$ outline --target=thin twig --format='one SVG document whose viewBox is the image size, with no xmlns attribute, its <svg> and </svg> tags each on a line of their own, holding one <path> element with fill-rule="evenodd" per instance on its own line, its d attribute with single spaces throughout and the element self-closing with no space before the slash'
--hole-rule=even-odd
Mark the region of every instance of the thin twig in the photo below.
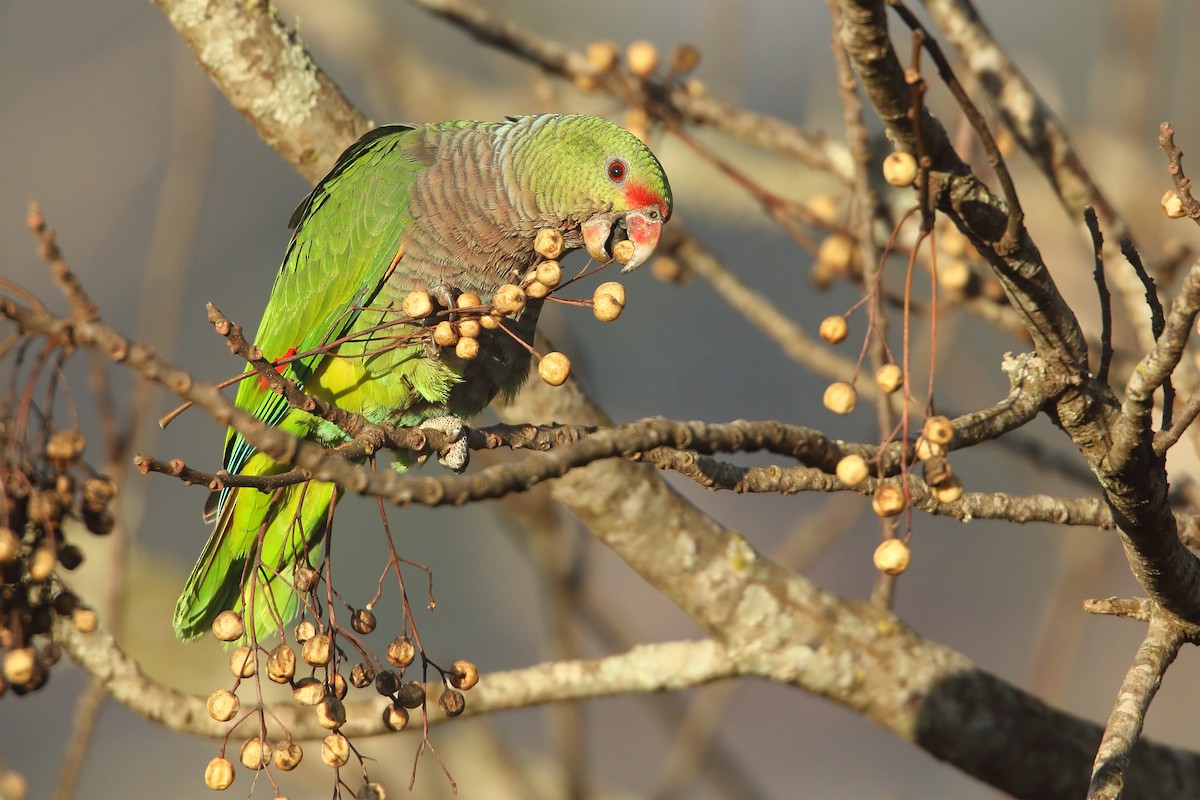
<svg viewBox="0 0 1200 800">
<path fill-rule="evenodd" d="M 1103 237 L 1095 211 L 1090 205 L 1084 208 L 1084 219 L 1092 239 L 1094 259 L 1093 280 L 1097 289 L 1101 319 L 1100 344 L 1101 348 L 1099 365 L 1095 373 L 1096 379 L 1102 383 L 1108 383 L 1108 375 L 1113 355 L 1112 334 L 1112 315 L 1111 300 L 1106 281 L 1103 254 Z"/>
</svg>

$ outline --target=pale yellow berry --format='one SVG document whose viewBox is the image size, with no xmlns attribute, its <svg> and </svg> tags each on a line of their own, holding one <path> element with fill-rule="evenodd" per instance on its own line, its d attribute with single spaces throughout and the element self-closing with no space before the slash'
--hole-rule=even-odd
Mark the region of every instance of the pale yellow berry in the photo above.
<svg viewBox="0 0 1200 800">
<path fill-rule="evenodd" d="M 891 517 L 900 513 L 907 507 L 904 495 L 900 488 L 891 484 L 881 483 L 877 488 L 872 498 L 872 508 L 879 517 Z"/>
<path fill-rule="evenodd" d="M 659 55 L 656 46 L 648 41 L 636 41 L 627 46 L 626 58 L 630 72 L 639 77 L 646 77 L 650 75 L 657 69 L 659 62 Z"/>
<path fill-rule="evenodd" d="M 707 87 L 702 81 L 694 77 L 689 77 L 684 82 L 684 89 L 688 96 L 697 99 L 704 98 L 707 94 Z"/>
<path fill-rule="evenodd" d="M 876 569 L 889 575 L 899 575 L 907 569 L 910 559 L 910 549 L 901 539 L 891 538 L 881 543 L 874 552 L 873 561 Z"/>
<path fill-rule="evenodd" d="M 855 240 L 843 234 L 835 234 L 825 238 L 818 248 L 817 261 L 836 275 L 842 275 L 847 273 L 856 260 L 857 250 Z"/>
<path fill-rule="evenodd" d="M 649 135 L 650 117 L 649 113 L 645 107 L 641 105 L 635 105 L 627 109 L 624 120 L 624 127 L 632 134 L 644 143 L 649 144 Z"/>
<path fill-rule="evenodd" d="M 325 686 L 319 679 L 309 676 L 296 681 L 293 687 L 293 696 L 297 703 L 307 706 L 314 706 L 321 702 L 326 694 Z"/>
<path fill-rule="evenodd" d="M 621 314 L 623 309 L 613 296 L 606 294 L 602 294 L 595 297 L 592 305 L 595 318 L 600 321 L 605 322 L 610 322 L 616 320 Z"/>
<path fill-rule="evenodd" d="M 572 81 L 577 90 L 585 94 L 591 93 L 597 90 L 600 86 L 600 82 L 594 74 L 581 72 L 573 76 Z"/>
<path fill-rule="evenodd" d="M 473 662 L 466 660 L 459 660 L 454 662 L 453 669 L 449 676 L 449 681 L 454 688 L 464 691 L 469 690 L 479 683 L 479 675 L 478 668 Z"/>
<path fill-rule="evenodd" d="M 944 456 L 946 451 L 943 446 L 933 443 L 923 436 L 919 436 L 915 444 L 915 455 L 918 460 L 923 462 L 932 458 Z"/>
<path fill-rule="evenodd" d="M 483 329 L 494 330 L 500 327 L 500 317 L 493 313 L 489 314 L 485 314 L 478 318 L 478 322 Z"/>
<path fill-rule="evenodd" d="M 303 750 L 299 744 L 291 740 L 287 740 L 278 743 L 274 751 L 274 755 L 273 760 L 276 767 L 285 771 L 290 771 L 296 768 L 301 762 L 303 758 Z"/>
<path fill-rule="evenodd" d="M 960 258 L 948 258 L 939 262 L 937 270 L 937 278 L 939 285 L 949 290 L 960 292 L 966 289 L 970 284 L 972 276 L 971 270 L 966 261 Z"/>
<path fill-rule="evenodd" d="M 682 43 L 675 46 L 671 52 L 669 59 L 669 64 L 671 72 L 677 75 L 682 75 L 692 71 L 698 66 L 701 58 L 700 51 L 695 45 L 688 43 Z"/>
<path fill-rule="evenodd" d="M 416 653 L 415 647 L 410 639 L 405 636 L 397 636 L 390 642 L 386 651 L 386 658 L 390 664 L 402 670 L 406 668 L 413 663 Z"/>
<path fill-rule="evenodd" d="M 956 257 L 962 257 L 967 254 L 969 242 L 965 235 L 953 225 L 947 225 L 938 233 L 938 242 L 942 252 L 949 256 Z"/>
<path fill-rule="evenodd" d="M 876 373 L 876 383 L 878 388 L 887 395 L 898 390 L 903 384 L 903 371 L 899 365 L 893 363 L 889 363 L 881 366 Z"/>
<path fill-rule="evenodd" d="M 954 435 L 954 429 L 950 419 L 944 416 L 938 415 L 929 417 L 925 420 L 922 432 L 923 436 L 933 444 L 944 446 L 949 445 Z"/>
<path fill-rule="evenodd" d="M 235 641 L 243 636 L 245 632 L 244 621 L 240 615 L 230 610 L 224 610 L 214 620 L 212 624 L 212 630 L 215 637 L 221 641 L 230 642 Z"/>
<path fill-rule="evenodd" d="M 853 487 L 863 482 L 869 475 L 869 465 L 861 455 L 855 454 L 850 454 L 839 460 L 835 470 L 838 479 L 847 485 Z"/>
<path fill-rule="evenodd" d="M 560 352 L 552 352 L 545 355 L 539 362 L 538 368 L 539 376 L 547 383 L 553 386 L 559 386 L 565 383 L 570 374 L 570 362 L 567 356 Z"/>
<path fill-rule="evenodd" d="M 940 503 L 947 504 L 958 501 L 963 496 L 963 485 L 960 478 L 952 473 L 947 479 L 936 486 L 932 487 L 931 491 L 935 499 Z"/>
<path fill-rule="evenodd" d="M 534 247 L 535 251 L 545 259 L 556 259 L 561 256 L 565 248 L 564 237 L 560 231 L 552 228 L 545 228 L 538 231 L 535 238 Z"/>
<path fill-rule="evenodd" d="M 620 55 L 619 46 L 614 42 L 605 40 L 590 43 L 586 49 L 586 56 L 590 67 L 598 73 L 606 73 L 616 68 Z"/>
<path fill-rule="evenodd" d="M 621 283 L 614 281 L 601 283 L 595 290 L 594 297 L 604 294 L 610 294 L 623 308 L 626 303 L 626 296 L 625 289 Z"/>
<path fill-rule="evenodd" d="M 206 706 L 209 716 L 216 721 L 223 722 L 228 721 L 236 715 L 240 707 L 240 701 L 238 697 L 228 690 L 222 688 L 214 691 L 207 700 Z"/>
<path fill-rule="evenodd" d="M 625 289 L 619 282 L 606 282 L 597 287 L 593 296 L 593 311 L 596 318 L 604 322 L 613 321 L 619 317 L 625 305 Z"/>
<path fill-rule="evenodd" d="M 285 643 L 280 643 L 271 653 L 267 661 L 267 673 L 270 680 L 280 684 L 289 683 L 294 676 L 297 661 L 294 650 Z"/>
<path fill-rule="evenodd" d="M 613 245 L 612 252 L 613 259 L 618 263 L 622 265 L 628 264 L 634 256 L 636 251 L 636 245 L 631 241 L 626 239 L 617 242 Z"/>
<path fill-rule="evenodd" d="M 258 738 L 254 738 L 245 740 L 240 751 L 240 761 L 247 769 L 257 770 L 267 765 L 271 760 L 272 747 L 266 741 Z"/>
<path fill-rule="evenodd" d="M 524 309 L 526 302 L 526 294 L 522 288 L 514 284 L 503 284 L 493 296 L 492 303 L 496 313 L 507 316 L 515 315 Z"/>
<path fill-rule="evenodd" d="M 224 757 L 216 757 L 209 762 L 205 770 L 205 783 L 208 788 L 217 791 L 223 791 L 233 784 L 234 776 L 234 771 L 232 763 Z"/>
<path fill-rule="evenodd" d="M 462 336 L 455 345 L 455 355 L 462 360 L 474 360 L 478 355 L 480 350 L 479 339 L 472 337 Z"/>
<path fill-rule="evenodd" d="M 348 762 L 350 753 L 349 742 L 344 736 L 338 733 L 334 733 L 325 737 L 322 743 L 321 752 L 322 761 L 329 766 L 335 768 L 340 768 Z"/>
<path fill-rule="evenodd" d="M 22 773 L 12 769 L 6 770 L 0 767 L 0 797 L 10 800 L 26 800 L 28 796 L 28 782 Z"/>
<path fill-rule="evenodd" d="M 231 653 L 229 663 L 231 672 L 235 677 L 246 678 L 252 677 L 256 673 L 257 661 L 254 651 L 248 646 L 243 645 L 234 649 Z"/>
<path fill-rule="evenodd" d="M 425 317 L 432 313 L 433 307 L 433 303 L 431 295 L 427 291 L 421 290 L 416 290 L 408 293 L 403 299 L 401 307 L 404 314 L 415 319 L 420 319 Z"/>
<path fill-rule="evenodd" d="M 662 255 L 655 258 L 651 264 L 651 270 L 654 277 L 664 282 L 683 283 L 690 279 L 690 274 L 684 265 L 678 259 L 668 255 Z"/>
<path fill-rule="evenodd" d="M 848 382 L 838 381 L 829 385 L 824 393 L 823 401 L 826 408 L 836 414 L 843 415 L 849 414 L 855 409 L 857 402 L 857 393 L 853 385 Z"/>
<path fill-rule="evenodd" d="M 918 167 L 916 160 L 912 154 L 907 152 L 894 152 L 886 156 L 883 162 L 883 174 L 886 181 L 893 186 L 902 187 L 911 186 L 917 177 Z"/>
<path fill-rule="evenodd" d="M 297 642 L 302 644 L 313 638 L 316 634 L 315 624 L 308 620 L 303 620 L 294 627 L 294 637 Z"/>
<path fill-rule="evenodd" d="M 37 653 L 34 647 L 24 647 L 11 650 L 5 654 L 3 665 L 3 676 L 10 684 L 22 685 L 28 683 L 35 675 L 37 668 Z"/>
<path fill-rule="evenodd" d="M 436 325 L 433 332 L 433 339 L 436 344 L 443 347 L 453 346 L 458 340 L 459 335 L 454 326 L 451 322 L 444 320 Z"/>
<path fill-rule="evenodd" d="M 836 224 L 840 216 L 840 206 L 837 200 L 829 195 L 815 195 L 808 200 L 806 204 L 809 211 L 818 221 L 828 225 Z"/>
<path fill-rule="evenodd" d="M 848 334 L 848 324 L 846 318 L 840 315 L 831 315 L 822 320 L 819 327 L 819 334 L 822 339 L 830 344 L 837 344 L 845 340 Z"/>
<path fill-rule="evenodd" d="M 1173 219 L 1182 218 L 1188 214 L 1183 207 L 1183 203 L 1175 190 L 1168 190 L 1162 197 L 1160 202 L 1166 216 Z"/>
<path fill-rule="evenodd" d="M 525 292 L 528 299 L 537 300 L 545 298 L 552 291 L 550 287 L 538 281 L 534 280 L 525 287 Z"/>
<path fill-rule="evenodd" d="M 0 565 L 5 565 L 13 563 L 16 559 L 20 551 L 21 546 L 21 542 L 13 530 L 7 527 L 0 527 Z"/>
<path fill-rule="evenodd" d="M 46 581 L 52 577 L 57 561 L 57 555 L 53 546 L 46 545 L 37 548 L 33 553 L 27 566 L 27 573 L 29 578 L 34 581 Z"/>
<path fill-rule="evenodd" d="M 482 301 L 479 295 L 473 292 L 464 292 L 457 297 L 456 304 L 457 308 L 461 309 L 466 308 L 475 308 L 482 305 Z"/>
<path fill-rule="evenodd" d="M 550 288 L 556 287 L 561 283 L 562 277 L 562 271 L 561 264 L 556 260 L 551 259 L 538 264 L 536 270 L 536 281 Z"/>
<path fill-rule="evenodd" d="M 72 623 L 76 630 L 81 633 L 92 633 L 98 628 L 98 614 L 92 609 L 82 607 L 78 607 L 71 613 Z"/>
<path fill-rule="evenodd" d="M 460 320 L 457 324 L 457 333 L 459 337 L 473 338 L 477 338 L 481 335 L 482 326 L 480 317 L 473 319 L 466 319 Z"/>
<path fill-rule="evenodd" d="M 322 633 L 312 637 L 303 644 L 302 657 L 307 664 L 314 666 L 323 666 L 329 664 L 333 657 L 333 646 L 332 639 L 329 634 Z"/>
</svg>

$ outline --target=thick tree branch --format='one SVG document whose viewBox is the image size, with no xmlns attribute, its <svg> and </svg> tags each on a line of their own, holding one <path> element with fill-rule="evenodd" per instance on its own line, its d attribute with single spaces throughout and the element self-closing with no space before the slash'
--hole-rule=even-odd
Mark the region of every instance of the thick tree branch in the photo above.
<svg viewBox="0 0 1200 800">
<path fill-rule="evenodd" d="M 963 655 L 917 636 L 890 613 L 830 595 L 795 575 L 773 589 L 762 583 L 771 565 L 755 562 L 755 554 L 742 542 L 747 561 L 736 566 L 749 593 L 727 610 L 730 620 L 753 629 L 731 636 L 740 642 L 736 648 L 710 640 L 653 644 L 597 660 L 554 662 L 506 672 L 488 673 L 468 695 L 468 715 L 616 695 L 691 688 L 735 676 L 759 676 L 817 693 L 871 718 L 903 738 L 1016 796 L 1066 796 L 1082 794 L 1099 727 L 1062 713 L 975 667 Z M 217 738 L 224 736 L 229 725 L 213 721 L 206 713 L 204 697 L 174 690 L 151 679 L 103 630 L 83 635 L 65 621 L 58 624 L 55 635 L 72 658 L 106 687 L 115 700 L 169 729 Z M 1200 755 L 1141 742 L 1134 746 L 1135 759 L 1126 775 L 1127 797 L 1188 796 L 1200 789 Z M 327 734 L 310 711 L 294 704 L 276 704 L 271 709 L 295 739 L 317 739 Z M 380 717 L 381 700 L 348 704 L 344 733 L 350 737 L 385 733 Z M 693 583 L 719 577 L 708 568 L 686 580 Z M 428 683 L 430 708 L 435 707 L 441 684 Z M 443 721 L 441 715 L 431 710 L 430 723 Z M 727 588 L 719 584 L 712 587 L 725 597 Z M 756 645 L 750 636 L 765 635 Z"/>
<path fill-rule="evenodd" d="M 346 147 L 374 125 L 350 103 L 335 84 L 312 60 L 295 33 L 283 26 L 271 4 L 235 2 L 223 0 L 155 0 L 230 104 L 245 117 L 262 138 L 311 183 L 323 176 Z"/>
<path fill-rule="evenodd" d="M 939 208 L 959 218 L 963 229 L 989 261 L 1021 315 L 1050 373 L 1058 373 L 1061 390 L 1053 394 L 1052 414 L 1086 458 L 1112 506 L 1132 570 L 1148 594 L 1178 616 L 1190 621 L 1200 621 L 1200 562 L 1180 543 L 1166 497 L 1165 462 L 1152 451 L 1149 430 L 1120 429 L 1112 392 L 1086 375 L 1086 346 L 1077 321 L 1056 288 L 1024 226 L 1015 238 L 1006 234 L 1007 209 L 973 175 L 954 152 L 941 125 L 927 114 L 920 122 L 934 170 L 945 183 L 939 194 Z M 911 148 L 915 130 L 907 115 L 909 96 L 902 69 L 890 44 L 883 0 L 842 0 L 844 42 L 867 93 L 895 143 Z"/>
</svg>

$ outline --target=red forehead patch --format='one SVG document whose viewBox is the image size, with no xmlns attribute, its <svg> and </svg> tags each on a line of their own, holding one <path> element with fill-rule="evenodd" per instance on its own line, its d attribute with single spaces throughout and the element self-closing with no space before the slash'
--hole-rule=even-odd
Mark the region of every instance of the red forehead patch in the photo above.
<svg viewBox="0 0 1200 800">
<path fill-rule="evenodd" d="M 629 182 L 625 192 L 625 198 L 630 207 L 634 209 L 644 208 L 653 205 L 658 206 L 665 220 L 669 214 L 668 209 L 660 196 L 643 184 Z"/>
</svg>

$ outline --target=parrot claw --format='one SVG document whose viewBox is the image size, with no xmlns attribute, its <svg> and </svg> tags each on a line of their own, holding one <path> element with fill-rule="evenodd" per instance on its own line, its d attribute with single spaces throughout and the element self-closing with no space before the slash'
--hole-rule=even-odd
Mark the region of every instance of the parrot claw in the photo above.
<svg viewBox="0 0 1200 800">
<path fill-rule="evenodd" d="M 467 440 L 463 438 L 454 442 L 438 456 L 438 463 L 445 468 L 459 475 L 465 471 L 469 463 L 470 452 Z"/>
<path fill-rule="evenodd" d="M 460 418 L 452 415 L 444 415 L 426 420 L 418 427 L 425 429 L 436 431 L 445 435 L 450 444 L 438 453 L 438 462 L 444 467 L 456 473 L 461 473 L 467 468 L 470 453 L 466 435 L 467 427 Z"/>
<path fill-rule="evenodd" d="M 447 284 L 443 283 L 435 286 L 430 289 L 430 293 L 434 300 L 445 309 L 452 310 L 456 307 L 456 301 L 460 291 Z"/>
</svg>

